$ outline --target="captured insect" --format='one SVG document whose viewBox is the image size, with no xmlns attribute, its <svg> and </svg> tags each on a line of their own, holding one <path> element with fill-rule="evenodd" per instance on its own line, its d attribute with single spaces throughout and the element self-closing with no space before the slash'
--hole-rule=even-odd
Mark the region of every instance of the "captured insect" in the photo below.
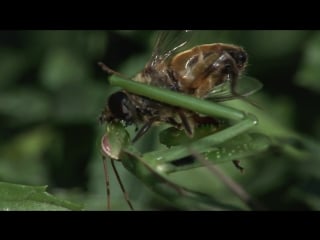
<svg viewBox="0 0 320 240">
<path fill-rule="evenodd" d="M 247 133 L 247 131 L 256 125 L 258 121 L 255 116 L 218 103 L 233 99 L 241 99 L 251 103 L 246 97 L 261 89 L 262 85 L 259 81 L 242 75 L 248 62 L 248 55 L 243 48 L 232 44 L 219 43 L 203 44 L 185 50 L 193 31 L 164 31 L 159 33 L 151 58 L 147 63 L 142 71 L 132 78 L 127 77 L 111 69 L 102 63 L 99 63 L 103 70 L 112 75 L 109 80 L 110 84 L 124 88 L 109 97 L 108 102 L 100 117 L 100 122 L 106 124 L 106 132 L 102 139 L 101 146 L 104 157 L 122 161 L 124 166 L 154 191 L 171 200 L 184 197 L 187 202 L 199 202 L 207 207 L 222 205 L 205 194 L 191 190 L 174 183 L 166 178 L 167 174 L 196 167 L 207 166 L 220 162 L 233 160 L 235 165 L 240 169 L 238 159 L 263 151 L 268 147 L 269 142 L 266 136 L 256 133 Z M 141 153 L 134 147 L 134 143 L 143 137 L 153 125 L 167 124 L 171 126 L 159 134 L 159 138 L 161 143 L 168 147 L 167 149 Z M 129 206 L 133 209 L 115 168 L 114 161 L 112 165 Z M 136 125 L 136 134 L 131 138 L 125 128 L 130 125 Z M 108 208 L 110 208 L 110 195 L 107 181 Z"/>
</svg>

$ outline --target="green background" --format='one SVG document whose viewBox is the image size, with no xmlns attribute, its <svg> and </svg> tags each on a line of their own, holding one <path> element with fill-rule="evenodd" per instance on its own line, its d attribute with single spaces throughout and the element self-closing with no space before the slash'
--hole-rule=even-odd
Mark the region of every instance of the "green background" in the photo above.
<svg viewBox="0 0 320 240">
<path fill-rule="evenodd" d="M 100 140 L 105 128 L 98 123 L 98 118 L 110 93 L 117 89 L 108 86 L 107 76 L 97 65 L 97 61 L 102 61 L 112 68 L 130 77 L 141 70 L 150 57 L 155 36 L 155 31 L 43 31 L 25 31 L 0 31 L 0 181 L 4 182 L 38 186 L 48 185 L 47 191 L 60 198 L 83 204 L 84 208 L 89 210 L 106 209 L 105 181 L 100 153 Z M 220 165 L 222 169 L 244 187 L 247 191 L 272 210 L 320 210 L 320 148 L 319 144 L 320 134 L 319 94 L 320 90 L 320 31 L 268 31 L 201 31 L 194 33 L 197 43 L 223 42 L 236 44 L 245 48 L 249 56 L 249 64 L 245 73 L 260 80 L 265 88 L 250 98 L 263 108 L 263 114 L 257 114 L 262 123 L 260 129 L 268 134 L 286 136 L 297 134 L 303 138 L 303 150 L 308 149 L 310 154 L 306 157 L 296 152 L 289 154 L 267 152 L 243 162 L 246 172 L 242 175 L 229 163 Z M 205 169 L 189 170 L 186 176 L 177 174 L 176 181 L 191 186 L 199 191 L 210 192 L 221 200 L 245 209 L 242 203 Z M 175 209 L 170 202 L 160 198 L 147 189 L 142 183 L 117 163 L 123 180 L 135 208 L 139 210 L 158 209 Z M 111 188 L 112 210 L 128 210 L 113 174 L 111 172 Z M 153 145 L 157 147 L 156 132 L 152 132 L 138 143 L 142 147 Z"/>
</svg>

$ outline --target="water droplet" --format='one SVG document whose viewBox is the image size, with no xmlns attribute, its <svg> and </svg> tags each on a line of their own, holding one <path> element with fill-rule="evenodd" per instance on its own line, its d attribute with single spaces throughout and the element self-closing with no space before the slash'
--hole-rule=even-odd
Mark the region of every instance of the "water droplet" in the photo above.
<svg viewBox="0 0 320 240">
<path fill-rule="evenodd" d="M 256 116 L 252 114 L 248 114 L 248 117 L 251 121 L 252 119 L 252 124 L 255 125 L 259 124 L 258 123 L 258 120 Z"/>
<path fill-rule="evenodd" d="M 163 157 L 161 156 L 159 157 L 157 157 L 156 160 L 159 161 L 163 159 Z"/>
</svg>

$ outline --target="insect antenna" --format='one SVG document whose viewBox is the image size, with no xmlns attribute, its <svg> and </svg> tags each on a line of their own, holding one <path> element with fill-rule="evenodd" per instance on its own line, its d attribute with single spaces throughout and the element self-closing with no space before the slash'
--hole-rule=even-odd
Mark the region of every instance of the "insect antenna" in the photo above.
<svg viewBox="0 0 320 240">
<path fill-rule="evenodd" d="M 108 172 L 107 161 L 106 157 L 102 155 L 102 156 L 104 171 L 106 185 L 107 201 L 107 209 L 109 210 L 111 209 L 110 192 L 110 181 Z"/>
<path fill-rule="evenodd" d="M 102 62 L 98 62 L 98 64 L 101 68 L 104 71 L 111 75 L 116 75 L 122 78 L 126 79 L 130 79 L 129 77 L 122 74 L 112 69 L 106 65 Z"/>
<path fill-rule="evenodd" d="M 110 195 L 111 197 L 110 190 L 110 180 L 108 172 L 107 160 L 105 156 L 102 156 L 103 164 L 104 168 L 105 180 L 106 185 L 107 201 L 107 209 L 110 210 L 111 208 L 111 202 Z M 131 202 L 130 202 L 128 194 L 126 190 L 125 189 L 114 163 L 115 160 L 111 159 L 111 164 L 114 172 L 116 176 L 117 180 L 119 184 L 125 199 L 131 210 L 135 210 L 134 209 Z"/>
<path fill-rule="evenodd" d="M 118 182 L 122 191 L 124 197 L 131 210 L 135 211 L 134 210 L 134 209 L 129 199 L 129 197 L 127 191 L 126 191 L 119 175 L 115 165 L 114 162 L 114 160 L 111 160 L 111 164 L 116 176 Z"/>
<path fill-rule="evenodd" d="M 110 152 L 109 146 L 108 143 L 107 138 L 104 136 L 102 139 L 101 144 L 102 156 L 104 171 L 106 185 L 107 201 L 107 209 L 109 210 L 111 209 L 110 186 L 110 178 L 109 178 L 107 162 L 108 161 L 106 156 L 108 156 Z M 130 201 L 127 193 L 122 182 L 119 174 L 115 166 L 114 161 L 117 159 L 113 159 L 111 156 L 110 158 L 112 167 L 125 199 L 131 210 L 135 210 L 134 209 Z"/>
</svg>

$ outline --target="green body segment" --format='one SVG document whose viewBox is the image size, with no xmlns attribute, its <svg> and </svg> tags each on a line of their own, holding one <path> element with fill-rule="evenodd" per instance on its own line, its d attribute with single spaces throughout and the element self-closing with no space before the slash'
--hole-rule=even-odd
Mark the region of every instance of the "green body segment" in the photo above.
<svg viewBox="0 0 320 240">
<path fill-rule="evenodd" d="M 235 109 L 231 109 L 220 104 L 215 103 L 208 101 L 200 99 L 180 93 L 164 89 L 159 88 L 129 80 L 123 79 L 115 75 L 112 75 L 109 80 L 110 84 L 121 87 L 129 92 L 149 98 L 164 103 L 180 107 L 212 117 L 217 117 L 224 118 L 237 121 L 241 120 L 245 118 L 245 114 L 241 111 Z"/>
<path fill-rule="evenodd" d="M 236 124 L 230 127 L 213 134 L 200 139 L 194 142 L 188 144 L 172 147 L 168 149 L 159 151 L 155 151 L 148 153 L 144 154 L 144 158 L 147 160 L 150 165 L 156 166 L 163 163 L 168 162 L 185 157 L 190 155 L 190 149 L 193 149 L 200 153 L 206 152 L 207 150 L 216 145 L 222 144 L 224 142 L 248 130 L 257 124 L 256 118 L 252 115 L 248 115 L 248 117 Z"/>
</svg>

